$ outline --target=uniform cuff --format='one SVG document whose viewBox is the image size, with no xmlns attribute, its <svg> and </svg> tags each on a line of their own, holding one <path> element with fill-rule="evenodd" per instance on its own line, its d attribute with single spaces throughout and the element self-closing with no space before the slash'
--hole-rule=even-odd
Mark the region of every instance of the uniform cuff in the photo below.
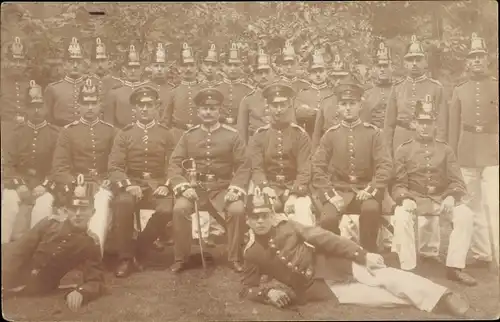
<svg viewBox="0 0 500 322">
<path fill-rule="evenodd" d="M 246 196 L 246 194 L 247 194 L 245 190 L 239 187 L 234 185 L 230 185 L 228 188 L 229 191 L 233 191 L 235 193 L 240 197 Z"/>
<path fill-rule="evenodd" d="M 47 179 L 42 182 L 41 186 L 45 187 L 47 190 L 51 190 L 51 191 L 55 189 L 56 185 L 57 184 L 53 181 Z"/>
<path fill-rule="evenodd" d="M 331 190 L 328 190 L 324 192 L 324 193 L 319 196 L 319 198 L 322 203 L 323 204 L 327 202 L 329 202 L 330 199 L 339 194 L 337 192 L 333 187 Z"/>
<path fill-rule="evenodd" d="M 26 182 L 21 178 L 15 178 L 11 179 L 11 181 L 12 185 L 17 186 L 26 185 Z"/>
<path fill-rule="evenodd" d="M 401 206 L 402 204 L 405 199 L 410 199 L 414 201 L 415 201 L 413 197 L 412 197 L 407 193 L 401 193 L 397 195 L 396 195 L 394 199 L 394 200 L 398 206 Z"/>
<path fill-rule="evenodd" d="M 183 182 L 185 183 L 181 183 L 173 187 L 173 189 L 172 189 L 175 195 L 176 196 L 178 197 L 184 193 L 184 191 L 185 191 L 190 188 L 190 185 L 191 184 Z"/>
<path fill-rule="evenodd" d="M 127 188 L 127 187 L 132 185 L 131 181 L 128 179 L 123 179 L 125 180 L 121 180 L 116 182 L 116 186 L 120 189 L 122 189 Z"/>
<path fill-rule="evenodd" d="M 296 195 L 301 197 L 307 195 L 308 190 L 306 186 L 302 185 L 296 185 L 292 187 L 291 192 L 292 194 L 296 194 Z"/>
<path fill-rule="evenodd" d="M 365 191 L 372 195 L 374 198 L 375 196 L 378 191 L 378 189 L 373 187 L 373 186 L 369 184 L 365 189 Z"/>
</svg>

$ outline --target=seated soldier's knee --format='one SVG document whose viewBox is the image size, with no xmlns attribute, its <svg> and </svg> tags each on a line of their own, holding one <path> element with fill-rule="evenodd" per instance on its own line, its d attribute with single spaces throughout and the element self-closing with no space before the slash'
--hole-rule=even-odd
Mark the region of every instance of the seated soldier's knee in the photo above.
<svg viewBox="0 0 500 322">
<path fill-rule="evenodd" d="M 162 198 L 157 201 L 156 210 L 156 212 L 162 215 L 164 215 L 168 216 L 172 214 L 173 208 L 173 200 L 170 198 Z"/>
<path fill-rule="evenodd" d="M 333 205 L 329 203 L 326 203 L 323 207 L 322 213 L 319 222 L 320 227 L 327 230 L 331 231 L 337 234 L 340 234 L 339 226 L 341 218 L 341 215 Z"/>
<path fill-rule="evenodd" d="M 184 218 L 187 219 L 191 219 L 191 215 L 193 212 L 193 202 L 188 199 L 184 197 L 180 197 L 175 200 L 175 203 L 173 209 L 173 215 L 174 219 Z"/>
<path fill-rule="evenodd" d="M 413 222 L 414 218 L 414 214 L 411 213 L 406 210 L 401 206 L 397 206 L 395 209 L 394 213 L 395 219 L 395 223 L 404 223 Z"/>
<path fill-rule="evenodd" d="M 466 205 L 465 204 L 461 204 L 453 209 L 453 223 L 454 227 L 461 226 L 469 227 L 473 227 L 474 218 L 474 214 L 472 210 Z"/>
<path fill-rule="evenodd" d="M 361 205 L 360 214 L 363 215 L 367 215 L 374 216 L 381 215 L 381 206 L 379 202 L 373 199 L 371 199 L 364 201 Z"/>
<path fill-rule="evenodd" d="M 243 201 L 239 200 L 238 200 L 227 205 L 226 211 L 229 216 L 244 216 L 245 214 L 245 207 Z"/>
<path fill-rule="evenodd" d="M 132 212 L 135 210 L 135 203 L 136 205 L 135 197 L 130 194 L 127 192 L 122 192 L 115 196 L 114 200 L 113 201 L 113 205 L 121 211 L 126 210 Z"/>
</svg>

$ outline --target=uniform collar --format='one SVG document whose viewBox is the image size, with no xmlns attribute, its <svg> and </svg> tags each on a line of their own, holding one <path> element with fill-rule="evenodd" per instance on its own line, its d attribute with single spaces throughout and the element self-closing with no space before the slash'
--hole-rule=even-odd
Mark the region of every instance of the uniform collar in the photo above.
<svg viewBox="0 0 500 322">
<path fill-rule="evenodd" d="M 232 85 L 233 84 L 237 84 L 242 82 L 241 78 L 239 79 L 232 80 L 226 77 L 224 77 L 223 80 L 224 83 Z"/>
<path fill-rule="evenodd" d="M 185 80 L 181 80 L 181 84 L 184 85 L 189 86 L 193 86 L 197 84 L 198 83 L 197 80 L 195 80 L 191 82 Z"/>
<path fill-rule="evenodd" d="M 327 83 L 325 82 L 320 85 L 318 85 L 312 84 L 310 85 L 312 89 L 316 90 L 320 90 L 325 88 L 327 87 Z"/>
<path fill-rule="evenodd" d="M 215 131 L 221 127 L 221 124 L 218 122 L 210 128 L 208 128 L 203 124 L 201 124 L 200 128 L 205 131 L 210 133 Z"/>
<path fill-rule="evenodd" d="M 137 126 L 142 129 L 145 130 L 149 129 L 156 125 L 156 120 L 153 120 L 147 124 L 144 124 L 139 121 L 136 121 Z"/>
<path fill-rule="evenodd" d="M 132 88 L 140 86 L 145 84 L 149 82 L 146 80 L 147 81 L 143 81 L 131 82 L 126 80 L 122 80 L 122 83 L 127 86 Z"/>
<path fill-rule="evenodd" d="M 386 82 L 381 82 L 378 80 L 374 82 L 377 87 L 386 88 L 392 86 L 392 81 L 390 80 Z"/>
<path fill-rule="evenodd" d="M 81 82 L 83 80 L 84 76 L 79 77 L 81 78 L 75 79 L 74 79 L 66 75 L 64 78 L 64 80 L 72 84 L 75 84 Z"/>
<path fill-rule="evenodd" d="M 29 127 L 34 130 L 39 130 L 39 129 L 44 127 L 48 124 L 46 120 L 45 120 L 42 122 L 38 124 L 34 124 L 28 120 L 26 123 L 28 127 Z"/>
<path fill-rule="evenodd" d="M 350 122 L 350 123 L 343 120 L 341 122 L 342 126 L 346 127 L 347 128 L 353 128 L 362 123 L 360 119 L 358 118 L 356 121 L 352 122 Z"/>
<path fill-rule="evenodd" d="M 99 118 L 96 118 L 94 121 L 90 122 L 85 119 L 82 117 L 81 116 L 80 121 L 81 123 L 90 127 L 91 127 L 95 126 L 98 122 L 99 124 Z"/>
<path fill-rule="evenodd" d="M 407 80 L 413 83 L 417 83 L 422 81 L 426 79 L 427 79 L 427 75 L 425 74 L 422 75 L 422 76 L 415 78 L 415 79 L 409 76 L 407 76 Z"/>
<path fill-rule="evenodd" d="M 293 83 L 294 82 L 298 80 L 298 77 L 296 76 L 292 78 L 288 78 L 287 76 L 283 75 L 282 74 L 281 79 L 287 82 Z"/>
</svg>

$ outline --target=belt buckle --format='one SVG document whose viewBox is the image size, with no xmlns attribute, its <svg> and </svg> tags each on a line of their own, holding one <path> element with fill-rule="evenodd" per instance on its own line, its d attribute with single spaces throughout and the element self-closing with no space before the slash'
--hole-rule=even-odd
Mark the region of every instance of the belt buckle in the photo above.
<svg viewBox="0 0 500 322">
<path fill-rule="evenodd" d="M 357 176 L 351 175 L 349 175 L 349 178 L 350 182 L 354 183 L 357 182 L 358 179 Z"/>
<path fill-rule="evenodd" d="M 189 129 L 194 126 L 192 125 L 194 124 L 189 123 L 185 125 L 187 126 L 186 127 Z"/>
<path fill-rule="evenodd" d="M 480 133 L 484 131 L 484 126 L 478 125 L 476 125 L 475 128 L 476 133 Z"/>
<path fill-rule="evenodd" d="M 432 186 L 428 186 L 428 190 L 427 188 L 428 193 L 432 194 L 436 192 L 436 187 Z"/>
<path fill-rule="evenodd" d="M 207 182 L 211 182 L 215 181 L 215 174 L 206 174 L 205 177 L 206 175 L 206 180 Z"/>
<path fill-rule="evenodd" d="M 151 173 L 149 172 L 144 172 L 142 173 L 143 179 L 151 179 Z"/>
<path fill-rule="evenodd" d="M 232 117 L 228 117 L 224 120 L 226 120 L 226 123 L 231 124 L 235 123 L 234 122 L 234 119 Z"/>
<path fill-rule="evenodd" d="M 89 169 L 89 175 L 92 177 L 94 177 L 98 175 L 98 173 L 96 169 Z"/>
<path fill-rule="evenodd" d="M 276 181 L 279 183 L 284 183 L 285 181 L 285 176 L 283 175 L 276 175 Z"/>
</svg>

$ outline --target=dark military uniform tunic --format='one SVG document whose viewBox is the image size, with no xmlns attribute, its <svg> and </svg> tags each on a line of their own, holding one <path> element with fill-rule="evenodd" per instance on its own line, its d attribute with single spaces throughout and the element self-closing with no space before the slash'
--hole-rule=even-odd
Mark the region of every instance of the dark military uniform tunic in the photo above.
<svg viewBox="0 0 500 322">
<path fill-rule="evenodd" d="M 104 274 L 101 262 L 101 253 L 99 243 L 85 231 L 73 227 L 69 221 L 60 222 L 54 219 L 45 218 L 37 224 L 19 240 L 9 244 L 2 254 L 2 287 L 11 288 L 21 285 L 27 285 L 22 293 L 33 294 L 45 293 L 57 288 L 61 279 L 70 271 L 83 264 L 83 282 L 77 286 L 76 290 L 82 294 L 85 303 L 94 299 L 102 293 L 104 284 Z"/>
<path fill-rule="evenodd" d="M 257 185 L 261 185 L 265 182 L 280 194 L 284 193 L 286 194 L 291 193 L 301 196 L 307 194 L 310 181 L 310 167 L 311 145 L 310 140 L 305 130 L 293 123 L 284 128 L 280 128 L 270 125 L 265 126 L 257 130 L 256 134 L 251 139 L 248 149 L 249 155 L 252 159 L 252 180 Z"/>
<path fill-rule="evenodd" d="M 108 157 L 112 147 L 116 129 L 110 124 L 98 119 L 91 123 L 83 119 L 81 119 L 68 125 L 61 131 L 54 154 L 53 167 L 53 177 L 55 182 L 62 185 L 69 185 L 74 182 L 79 174 L 83 174 L 87 180 L 87 178 L 93 181 L 106 178 L 107 172 Z"/>
<path fill-rule="evenodd" d="M 297 77 L 289 78 L 283 75 L 280 78 L 282 82 L 283 82 L 288 85 L 293 89 L 295 93 L 297 93 L 310 87 L 311 85 L 307 80 L 301 79 Z"/>
<path fill-rule="evenodd" d="M 363 108 L 367 111 L 368 118 L 364 120 L 382 129 L 384 126 L 385 117 L 389 95 L 392 89 L 392 84 L 391 83 L 387 84 L 377 84 L 373 87 L 364 92 Z"/>
<path fill-rule="evenodd" d="M 321 85 L 310 84 L 309 88 L 303 90 L 297 94 L 295 101 L 295 108 L 297 121 L 300 126 L 304 127 L 307 132 L 311 137 L 314 130 L 315 125 L 316 115 L 320 109 L 322 101 L 333 93 L 332 89 L 325 83 Z M 300 106 L 307 105 L 311 109 L 317 110 L 315 114 L 309 117 L 309 112 L 305 109 Z"/>
<path fill-rule="evenodd" d="M 498 146 L 499 142 L 498 132 L 499 103 L 498 80 L 492 77 L 485 76 L 478 79 L 471 79 L 457 86 L 454 90 L 450 108 L 449 131 L 449 142 L 457 156 L 460 166 L 464 167 L 479 168 L 491 166 L 498 166 L 499 162 Z"/>
<path fill-rule="evenodd" d="M 221 111 L 221 123 L 227 124 L 230 126 L 236 126 L 237 122 L 239 109 L 241 102 L 245 96 L 252 92 L 253 87 L 245 83 L 241 80 L 231 80 L 224 78 L 216 88 L 224 95 L 224 99 L 223 107 Z"/>
<path fill-rule="evenodd" d="M 266 303 L 267 293 L 270 289 L 280 289 L 284 291 L 297 303 L 336 298 L 324 280 L 346 283 L 352 280 L 352 261 L 363 265 L 365 261 L 366 251 L 352 241 L 329 232 L 319 227 L 307 227 L 293 221 L 280 221 L 270 232 L 267 236 L 257 236 L 252 232 L 244 253 L 245 263 L 245 271 L 242 281 L 243 287 L 240 294 L 251 300 Z M 265 274 L 277 280 L 270 283 L 261 284 L 261 277 Z"/>
<path fill-rule="evenodd" d="M 8 75 L 4 75 L 1 79 L 1 91 L 0 102 L 1 120 L 4 122 L 12 122 L 16 123 L 19 121 L 24 121 L 25 113 L 24 109 L 25 107 L 24 98 L 25 100 L 25 94 L 29 86 L 29 80 L 22 80 L 9 78 Z"/>
<path fill-rule="evenodd" d="M 396 150 L 395 159 L 395 165 L 396 179 L 392 191 L 392 195 L 395 201 L 399 204 L 406 198 L 416 200 L 419 210 L 433 212 L 432 202 L 440 204 L 447 196 L 453 196 L 457 202 L 468 193 L 467 192 L 457 160 L 450 146 L 444 142 L 439 140 L 427 141 L 412 139 L 403 144 Z"/>
<path fill-rule="evenodd" d="M 319 144 L 321 138 L 328 129 L 340 122 L 338 110 L 337 105 L 337 97 L 334 93 L 322 99 L 320 103 L 320 107 L 316 115 L 314 130 L 312 136 L 312 146 L 313 152 Z"/>
<path fill-rule="evenodd" d="M 66 76 L 63 79 L 48 85 L 45 90 L 44 96 L 44 100 L 47 111 L 47 120 L 52 124 L 62 127 L 80 118 L 80 115 L 77 102 L 78 98 L 78 92 L 87 77 L 82 76 L 76 80 Z"/>
</svg>

